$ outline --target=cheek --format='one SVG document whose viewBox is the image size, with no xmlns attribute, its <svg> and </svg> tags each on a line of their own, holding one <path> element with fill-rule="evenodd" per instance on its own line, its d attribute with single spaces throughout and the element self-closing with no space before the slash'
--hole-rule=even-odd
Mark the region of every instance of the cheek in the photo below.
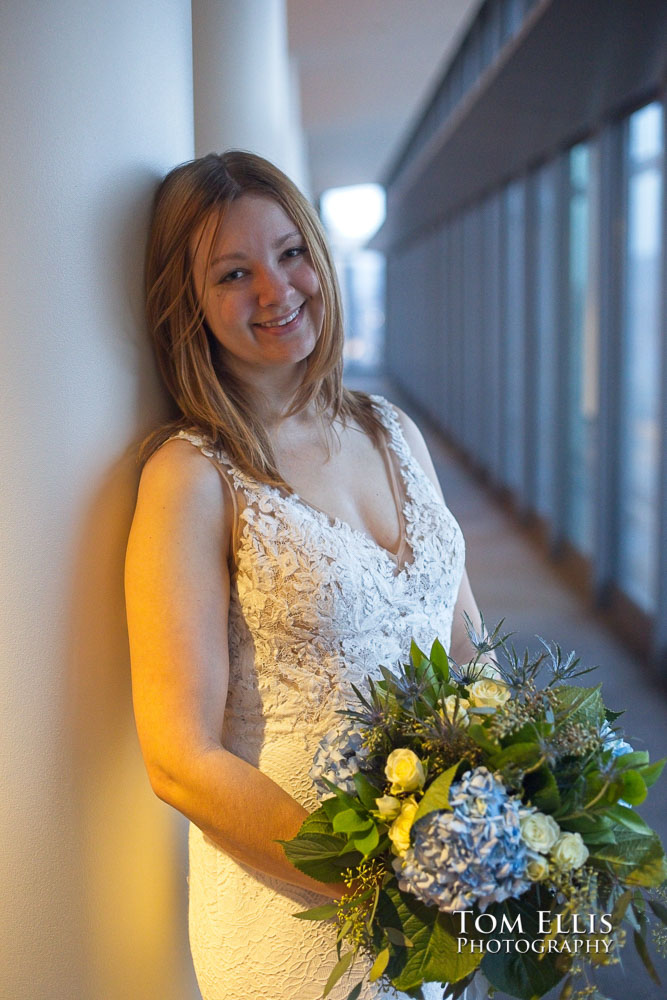
<svg viewBox="0 0 667 1000">
<path fill-rule="evenodd" d="M 206 314 L 211 324 L 221 329 L 232 328 L 242 321 L 246 312 L 240 296 L 229 295 L 225 294 L 225 289 L 216 289 L 209 297 L 206 306 Z"/>
<path fill-rule="evenodd" d="M 299 283 L 303 292 L 307 293 L 310 297 L 321 299 L 321 290 L 319 280 L 316 271 L 310 263 L 304 263 L 299 275 Z"/>
</svg>

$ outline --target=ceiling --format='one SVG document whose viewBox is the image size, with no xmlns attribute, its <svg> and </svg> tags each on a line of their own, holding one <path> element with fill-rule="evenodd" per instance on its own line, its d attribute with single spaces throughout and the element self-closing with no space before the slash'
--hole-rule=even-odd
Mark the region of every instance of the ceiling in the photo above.
<svg viewBox="0 0 667 1000">
<path fill-rule="evenodd" d="M 299 73 L 302 123 L 305 135 L 312 195 L 317 196 L 326 188 L 379 180 L 398 150 L 402 140 L 417 117 L 480 5 L 480 0 L 287 0 L 289 47 Z"/>
</svg>

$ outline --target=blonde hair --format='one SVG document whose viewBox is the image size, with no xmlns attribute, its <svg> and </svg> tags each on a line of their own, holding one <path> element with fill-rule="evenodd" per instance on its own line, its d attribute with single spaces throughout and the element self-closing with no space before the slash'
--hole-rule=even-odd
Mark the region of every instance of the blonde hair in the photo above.
<svg viewBox="0 0 667 1000">
<path fill-rule="evenodd" d="M 377 445 L 386 433 L 367 395 L 345 389 L 342 384 L 343 323 L 341 301 L 332 258 L 317 213 L 291 180 L 267 160 L 247 152 L 229 151 L 222 154 L 211 154 L 176 167 L 164 178 L 156 194 L 146 256 L 146 318 L 161 376 L 182 415 L 151 434 L 142 445 L 139 459 L 144 461 L 180 428 L 194 428 L 224 450 L 237 466 L 259 480 L 290 489 L 278 472 L 269 438 L 244 392 L 243 384 L 225 367 L 218 343 L 206 325 L 203 307 L 194 287 L 192 237 L 212 219 L 220 227 L 225 205 L 249 192 L 275 200 L 300 230 L 318 278 L 323 302 L 323 325 L 315 347 L 307 359 L 304 376 L 287 413 L 297 413 L 314 400 L 318 413 L 329 421 L 355 419 Z"/>
</svg>

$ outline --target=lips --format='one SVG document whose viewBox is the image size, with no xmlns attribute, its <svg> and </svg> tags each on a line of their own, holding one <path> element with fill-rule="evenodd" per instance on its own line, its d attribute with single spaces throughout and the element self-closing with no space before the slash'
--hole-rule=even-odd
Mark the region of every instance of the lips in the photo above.
<svg viewBox="0 0 667 1000">
<path fill-rule="evenodd" d="M 269 321 L 253 323 L 253 325 L 262 329 L 271 330 L 278 330 L 282 331 L 296 323 L 300 316 L 305 303 L 302 303 L 300 306 L 290 312 Z"/>
</svg>

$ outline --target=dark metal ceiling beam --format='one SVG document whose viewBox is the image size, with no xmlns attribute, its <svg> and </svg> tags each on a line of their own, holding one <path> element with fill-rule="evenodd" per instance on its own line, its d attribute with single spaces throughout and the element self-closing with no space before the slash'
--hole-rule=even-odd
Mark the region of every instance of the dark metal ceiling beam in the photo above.
<svg viewBox="0 0 667 1000">
<path fill-rule="evenodd" d="M 437 133 L 389 187 L 387 221 L 371 245 L 385 250 L 442 221 L 453 211 L 473 201 L 540 161 L 551 157 L 595 129 L 599 123 L 653 96 L 665 82 L 667 71 L 667 2 L 663 0 L 544 0 L 529 13 L 524 26 Z"/>
</svg>

